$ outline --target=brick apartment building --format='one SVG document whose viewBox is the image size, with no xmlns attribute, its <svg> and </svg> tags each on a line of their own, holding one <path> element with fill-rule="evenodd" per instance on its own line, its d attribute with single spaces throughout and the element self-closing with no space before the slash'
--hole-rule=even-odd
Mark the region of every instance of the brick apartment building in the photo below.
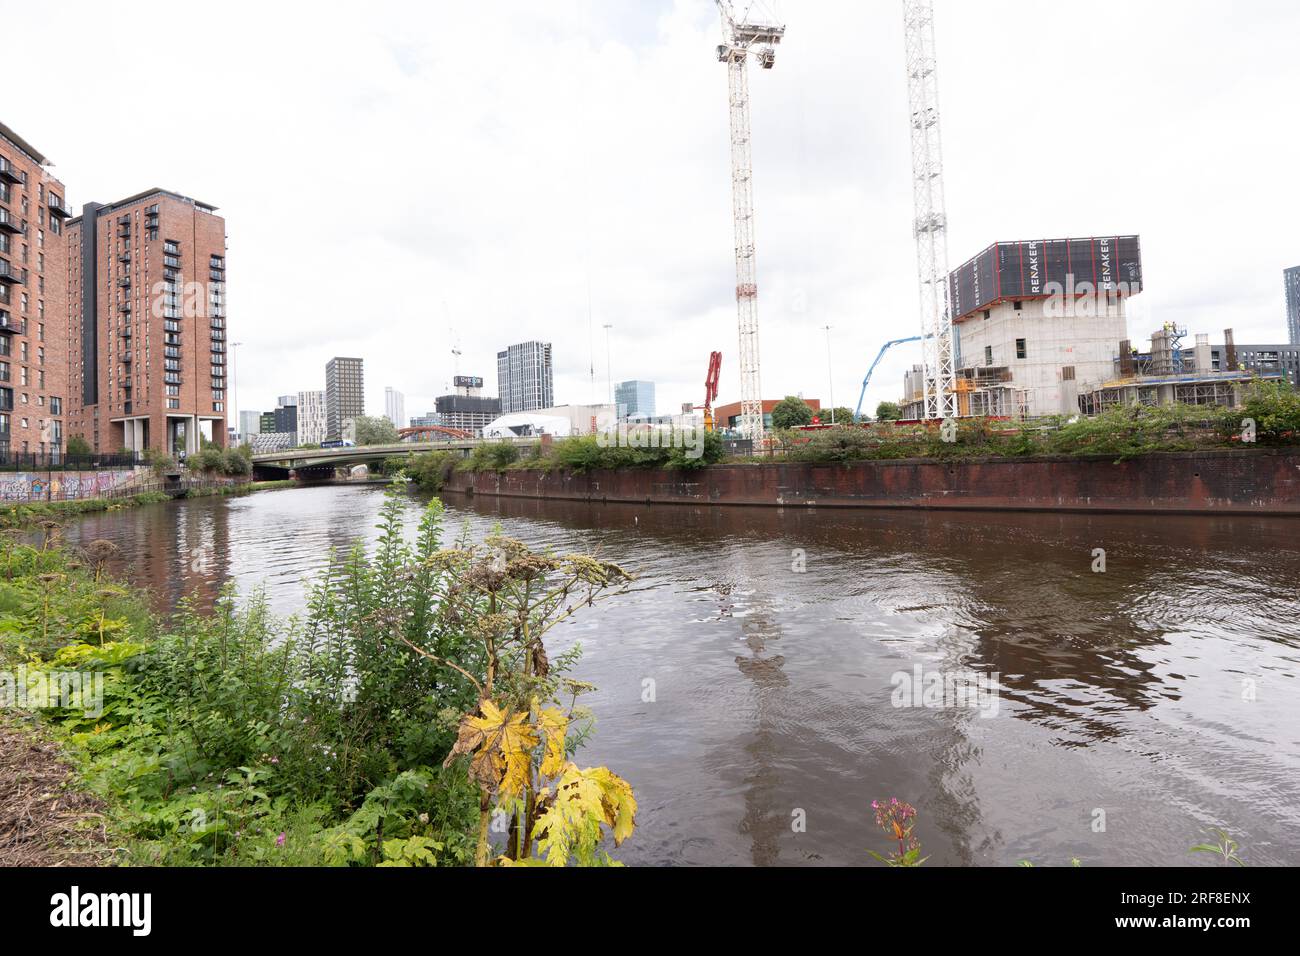
<svg viewBox="0 0 1300 956">
<path fill-rule="evenodd" d="M 67 264 L 68 311 L 66 345 L 69 362 L 67 434 L 84 436 L 96 452 L 159 450 L 174 457 L 198 452 L 201 437 L 222 446 L 226 445 L 227 344 L 225 286 L 225 223 L 212 206 L 156 187 L 112 204 L 89 203 L 67 225 Z"/>
<path fill-rule="evenodd" d="M 49 160 L 9 128 L 0 123 L 0 459 L 17 454 L 59 454 L 66 440 L 68 369 L 64 343 L 67 337 L 67 237 L 64 224 L 69 215 L 64 185 L 48 172 Z"/>
</svg>

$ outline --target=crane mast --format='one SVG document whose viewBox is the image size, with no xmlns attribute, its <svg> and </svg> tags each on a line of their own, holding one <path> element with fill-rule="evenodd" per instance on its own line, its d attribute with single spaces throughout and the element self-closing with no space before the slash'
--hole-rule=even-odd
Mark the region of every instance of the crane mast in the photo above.
<svg viewBox="0 0 1300 956">
<path fill-rule="evenodd" d="M 738 311 L 741 407 L 740 433 L 758 443 L 764 435 L 759 340 L 758 297 L 752 167 L 750 114 L 747 65 L 749 56 L 753 54 L 764 69 L 771 69 L 775 59 L 774 47 L 784 36 L 784 26 L 737 20 L 731 3 L 726 0 L 716 0 L 722 19 L 724 43 L 717 48 L 718 60 L 728 67 L 729 101 L 736 267 L 736 292 Z"/>
<path fill-rule="evenodd" d="M 955 361 L 949 284 L 946 207 L 944 189 L 933 4 L 932 0 L 903 0 L 910 112 L 915 220 L 923 350 L 925 416 L 930 419 L 956 417 Z"/>
</svg>

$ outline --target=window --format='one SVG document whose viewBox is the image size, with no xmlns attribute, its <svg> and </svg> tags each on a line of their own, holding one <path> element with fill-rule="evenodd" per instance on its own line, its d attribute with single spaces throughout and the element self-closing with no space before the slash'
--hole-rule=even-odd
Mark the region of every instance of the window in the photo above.
<svg viewBox="0 0 1300 956">
<path fill-rule="evenodd" d="M 1062 381 L 1076 381 L 1076 376 L 1075 367 L 1062 367 Z"/>
<path fill-rule="evenodd" d="M 985 346 L 985 366 L 993 366 L 993 351 L 991 346 Z"/>
<path fill-rule="evenodd" d="M 985 309 L 983 312 L 983 319 L 987 321 L 991 318 L 991 309 Z"/>
<path fill-rule="evenodd" d="M 1016 355 L 1017 359 L 1027 359 L 1027 344 L 1025 339 L 1021 338 L 1016 340 Z"/>
<path fill-rule="evenodd" d="M 1023 311 L 1024 305 L 1023 301 L 1017 299 L 1014 303 L 1013 307 L 1015 311 Z"/>
</svg>

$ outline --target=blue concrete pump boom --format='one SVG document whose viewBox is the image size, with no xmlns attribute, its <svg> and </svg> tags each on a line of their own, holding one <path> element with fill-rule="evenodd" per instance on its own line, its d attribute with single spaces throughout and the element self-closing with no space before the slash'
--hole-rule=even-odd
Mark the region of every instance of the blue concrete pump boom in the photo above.
<svg viewBox="0 0 1300 956">
<path fill-rule="evenodd" d="M 870 381 L 875 370 L 889 350 L 897 345 L 923 341 L 924 336 L 913 337 L 894 340 L 886 343 L 871 366 L 864 380 L 858 405 L 854 415 L 855 424 L 861 422 L 862 414 L 862 407 Z"/>
</svg>

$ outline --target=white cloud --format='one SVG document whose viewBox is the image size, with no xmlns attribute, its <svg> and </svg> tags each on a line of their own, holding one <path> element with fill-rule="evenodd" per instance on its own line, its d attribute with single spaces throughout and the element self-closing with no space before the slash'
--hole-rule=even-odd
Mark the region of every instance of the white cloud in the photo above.
<svg viewBox="0 0 1300 956">
<path fill-rule="evenodd" d="M 228 222 L 232 336 L 239 341 L 240 408 L 269 408 L 277 394 L 323 386 L 324 362 L 335 353 L 365 357 L 369 411 L 381 412 L 385 384 L 405 391 L 410 415 L 426 411 L 452 377 L 450 327 L 460 335 L 461 371 L 495 379 L 495 351 L 534 336 L 554 342 L 559 401 L 587 401 L 593 338 L 599 395 L 604 394 L 603 322 L 614 323 L 614 377 L 657 380 L 663 409 L 699 399 L 709 351 L 724 351 L 723 400 L 737 397 L 725 72 L 712 55 L 720 31 L 709 1 L 535 3 L 233 3 L 204 7 L 169 3 L 22 5 L 5 9 L 8 75 L 39 78 L 42 97 L 9 97 L 4 120 L 54 158 L 74 203 L 113 200 L 157 184 L 219 205 Z M 1295 231 L 1300 140 L 1291 117 L 1300 80 L 1300 7 L 1280 0 L 1240 4 L 1136 2 L 937 1 L 953 265 L 999 239 L 1141 232 L 1148 280 L 1138 341 L 1168 317 L 1217 336 L 1233 325 L 1240 341 L 1282 338 L 1281 268 L 1300 263 Z M 828 397 L 824 325 L 833 325 L 835 399 L 853 405 L 863 373 L 882 343 L 917 327 L 900 4 L 814 0 L 782 4 L 789 31 L 774 71 L 752 73 L 764 393 Z M 868 404 L 896 396 L 914 353 L 897 349 L 877 372 Z M 588 279 L 596 333 L 588 328 Z"/>
</svg>

